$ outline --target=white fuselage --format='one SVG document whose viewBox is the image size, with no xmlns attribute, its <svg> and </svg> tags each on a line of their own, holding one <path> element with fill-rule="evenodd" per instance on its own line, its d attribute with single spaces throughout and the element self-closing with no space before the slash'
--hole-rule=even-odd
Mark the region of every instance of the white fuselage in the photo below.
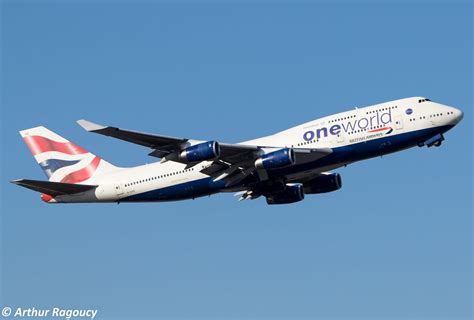
<svg viewBox="0 0 474 320">
<path fill-rule="evenodd" d="M 458 109 L 433 102 L 421 97 L 413 97 L 354 109 L 317 119 L 265 137 L 243 142 L 241 144 L 273 148 L 330 148 L 338 151 L 338 156 L 298 168 L 288 168 L 277 172 L 289 182 L 313 176 L 325 171 L 334 169 L 352 162 L 401 150 L 418 145 L 432 136 L 443 133 L 458 123 L 462 117 L 462 112 Z M 209 182 L 209 176 L 199 171 L 210 165 L 212 161 L 204 161 L 192 167 L 176 162 L 168 161 L 144 165 L 131 168 L 120 168 L 95 177 L 87 183 L 99 185 L 96 189 L 82 194 L 56 197 L 54 202 L 111 202 L 134 201 L 160 201 L 186 199 L 197 197 L 212 193 L 238 190 L 239 186 L 227 189 Z M 352 153 L 345 158 L 344 153 Z M 148 196 L 140 198 L 142 194 Z M 243 190 L 246 186 L 240 186 Z"/>
</svg>

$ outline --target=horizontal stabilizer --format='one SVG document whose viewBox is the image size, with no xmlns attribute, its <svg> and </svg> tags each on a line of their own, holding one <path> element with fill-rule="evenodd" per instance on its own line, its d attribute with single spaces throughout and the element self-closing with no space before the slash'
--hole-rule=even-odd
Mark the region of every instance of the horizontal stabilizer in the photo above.
<svg viewBox="0 0 474 320">
<path fill-rule="evenodd" d="M 79 193 L 87 191 L 98 187 L 95 185 L 74 184 L 66 183 L 54 182 L 34 180 L 24 179 L 10 181 L 13 183 L 32 190 L 50 195 L 54 197 L 60 195 L 67 195 Z"/>
</svg>

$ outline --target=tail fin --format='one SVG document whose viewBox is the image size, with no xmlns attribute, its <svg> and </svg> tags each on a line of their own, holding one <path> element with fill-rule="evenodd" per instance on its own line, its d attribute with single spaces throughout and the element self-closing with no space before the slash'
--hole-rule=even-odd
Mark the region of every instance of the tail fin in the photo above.
<svg viewBox="0 0 474 320">
<path fill-rule="evenodd" d="M 45 173 L 49 181 L 74 184 L 77 183 L 82 183 L 100 174 L 113 170 L 117 168 L 99 157 L 76 145 L 44 127 L 41 126 L 20 131 L 20 134 L 38 163 Z"/>
</svg>

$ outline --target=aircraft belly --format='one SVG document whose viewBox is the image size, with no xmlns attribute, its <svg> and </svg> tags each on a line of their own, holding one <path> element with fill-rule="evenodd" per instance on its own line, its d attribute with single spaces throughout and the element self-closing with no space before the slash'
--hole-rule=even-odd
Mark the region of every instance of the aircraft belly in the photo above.
<svg viewBox="0 0 474 320">
<path fill-rule="evenodd" d="M 214 182 L 210 177 L 173 185 L 144 192 L 130 196 L 121 199 L 120 202 L 158 201 L 170 201 L 191 199 L 199 197 L 205 196 L 219 192 L 224 187 L 225 183 L 221 181 Z"/>
</svg>

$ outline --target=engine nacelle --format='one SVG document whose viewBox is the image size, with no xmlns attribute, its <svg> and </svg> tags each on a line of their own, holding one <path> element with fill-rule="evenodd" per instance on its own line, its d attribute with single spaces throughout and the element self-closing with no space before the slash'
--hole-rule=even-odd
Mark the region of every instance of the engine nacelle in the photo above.
<svg viewBox="0 0 474 320">
<path fill-rule="evenodd" d="M 217 141 L 209 141 L 203 143 L 197 144 L 189 147 L 180 152 L 179 157 L 182 160 L 189 162 L 194 162 L 210 160 L 219 157 L 220 153 L 220 147 Z"/>
<path fill-rule="evenodd" d="M 255 167 L 258 169 L 274 169 L 281 168 L 293 165 L 295 162 L 295 155 L 294 150 L 289 148 L 283 149 L 268 153 L 263 155 L 255 161 Z"/>
<path fill-rule="evenodd" d="M 332 174 L 321 175 L 315 178 L 304 184 L 304 194 L 314 194 L 325 193 L 335 191 L 342 187 L 342 180 L 340 174 L 336 173 L 330 173 Z"/>
<path fill-rule="evenodd" d="M 291 185 L 287 186 L 285 190 L 283 191 L 266 197 L 267 204 L 271 205 L 276 204 L 287 204 L 297 202 L 303 200 L 305 195 L 304 193 L 303 186 L 299 184 L 297 185 Z"/>
</svg>

